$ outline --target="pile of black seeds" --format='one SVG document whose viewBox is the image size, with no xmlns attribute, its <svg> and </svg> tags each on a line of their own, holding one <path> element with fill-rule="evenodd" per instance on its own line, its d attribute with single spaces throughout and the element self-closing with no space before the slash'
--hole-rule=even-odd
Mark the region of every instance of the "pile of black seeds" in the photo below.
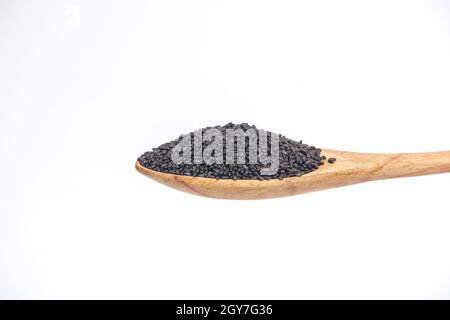
<svg viewBox="0 0 450 320">
<path fill-rule="evenodd" d="M 226 134 L 226 129 L 241 129 L 245 130 L 252 129 L 258 130 L 255 126 L 245 123 L 237 125 L 232 123 L 229 123 L 223 126 L 218 126 L 203 128 L 202 133 L 211 128 L 219 129 L 223 134 L 224 159 L 223 164 L 194 164 L 194 154 L 192 145 L 191 159 L 193 164 L 175 164 L 171 159 L 171 153 L 173 148 L 183 139 L 183 135 L 173 141 L 164 144 L 154 149 L 150 152 L 145 152 L 138 160 L 142 166 L 156 171 L 180 175 L 194 176 L 221 179 L 235 179 L 257 180 L 280 179 L 288 177 L 298 177 L 318 169 L 323 164 L 327 157 L 321 155 L 321 149 L 298 142 L 279 135 L 279 169 L 277 173 L 273 175 L 261 175 L 261 169 L 271 166 L 259 162 L 255 164 L 250 164 L 248 160 L 248 143 L 246 143 L 246 164 L 226 164 L 225 158 Z M 268 136 L 267 140 L 270 156 L 270 138 L 271 132 L 267 132 Z M 203 141 L 203 149 L 211 142 L 209 141 Z M 328 163 L 334 163 L 336 159 L 330 158 Z M 194 141 L 194 133 L 190 132 L 192 141 Z M 237 147 L 235 142 L 235 158 L 236 160 Z"/>
</svg>

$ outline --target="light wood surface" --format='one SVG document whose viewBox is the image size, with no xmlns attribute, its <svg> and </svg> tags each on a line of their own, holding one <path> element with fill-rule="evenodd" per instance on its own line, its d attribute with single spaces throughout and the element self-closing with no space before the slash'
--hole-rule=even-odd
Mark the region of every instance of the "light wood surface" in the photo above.
<svg viewBox="0 0 450 320">
<path fill-rule="evenodd" d="M 170 187 L 196 195 L 222 199 L 263 199 L 289 196 L 376 180 L 393 178 L 425 175 L 450 172 L 450 151 L 426 153 L 400 154 L 378 154 L 362 153 L 328 150 L 322 150 L 322 154 L 328 158 L 333 157 L 338 160 L 333 164 L 326 163 L 317 170 L 300 177 L 286 178 L 282 180 L 274 179 L 262 181 L 256 180 L 239 180 L 219 179 L 176 175 L 158 172 L 144 167 L 137 161 L 136 168 L 142 174 Z"/>
</svg>

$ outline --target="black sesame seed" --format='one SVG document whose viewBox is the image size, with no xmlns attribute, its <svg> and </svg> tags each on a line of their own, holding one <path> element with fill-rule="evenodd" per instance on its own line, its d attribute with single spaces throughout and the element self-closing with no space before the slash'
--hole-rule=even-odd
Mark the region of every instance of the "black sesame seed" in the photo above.
<svg viewBox="0 0 450 320">
<path fill-rule="evenodd" d="M 198 164 L 194 164 L 194 152 L 191 152 L 191 164 L 176 164 L 172 161 L 171 156 L 172 149 L 182 140 L 184 135 L 180 135 L 176 140 L 164 144 L 157 148 L 153 148 L 151 152 L 146 152 L 137 159 L 143 167 L 166 173 L 191 176 L 206 177 L 218 179 L 230 179 L 237 180 L 239 179 L 254 180 L 283 179 L 289 177 L 298 177 L 318 169 L 323 164 L 326 157 L 321 155 L 321 149 L 304 144 L 301 139 L 299 142 L 287 138 L 281 135 L 279 137 L 279 169 L 274 175 L 261 175 L 261 169 L 269 167 L 269 165 L 265 165 L 260 162 L 253 164 L 249 163 L 249 147 L 247 143 L 244 152 L 246 164 L 226 164 L 225 158 L 222 164 L 213 163 L 208 165 L 204 163 Z M 232 123 L 229 123 L 224 126 L 218 126 L 203 128 L 202 133 L 209 129 L 214 128 L 220 130 L 223 136 L 223 146 L 225 152 L 226 142 L 226 129 L 239 129 L 246 130 L 251 129 L 258 130 L 255 126 L 245 123 L 237 125 Z M 269 136 L 267 139 L 269 155 L 271 155 L 271 141 L 270 136 L 274 133 L 268 132 Z M 235 159 L 235 163 L 237 159 L 237 145 L 234 143 Z M 210 142 L 202 141 L 202 147 L 205 148 Z M 331 164 L 335 162 L 336 158 L 329 158 L 328 161 Z M 189 134 L 193 141 L 194 135 L 194 131 Z M 259 135 L 257 143 L 259 144 Z"/>
</svg>

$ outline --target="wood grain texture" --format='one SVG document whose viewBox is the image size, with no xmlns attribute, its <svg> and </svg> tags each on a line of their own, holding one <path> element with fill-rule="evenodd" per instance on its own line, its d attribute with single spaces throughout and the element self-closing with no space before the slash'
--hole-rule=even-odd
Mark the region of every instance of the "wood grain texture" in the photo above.
<svg viewBox="0 0 450 320">
<path fill-rule="evenodd" d="M 322 150 L 322 154 L 328 158 L 333 157 L 338 160 L 333 164 L 326 163 L 318 169 L 300 177 L 292 177 L 281 180 L 275 179 L 262 181 L 256 180 L 240 180 L 218 179 L 186 176 L 163 173 L 145 168 L 137 160 L 136 167 L 139 172 L 150 178 L 175 189 L 196 195 L 221 199 L 263 199 L 289 196 L 376 180 L 401 177 L 416 176 L 450 172 L 450 151 L 426 153 L 396 154 L 375 154 L 328 150 Z"/>
</svg>

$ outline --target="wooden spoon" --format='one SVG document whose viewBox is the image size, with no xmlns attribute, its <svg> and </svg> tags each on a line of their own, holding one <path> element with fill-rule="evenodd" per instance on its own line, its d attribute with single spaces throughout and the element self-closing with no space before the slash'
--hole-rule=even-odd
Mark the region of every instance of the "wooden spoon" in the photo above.
<svg viewBox="0 0 450 320">
<path fill-rule="evenodd" d="M 425 175 L 450 172 L 450 151 L 425 153 L 397 154 L 378 154 L 362 153 L 328 150 L 322 150 L 322 154 L 329 158 L 337 158 L 336 162 L 332 164 L 326 163 L 314 171 L 299 177 L 292 177 L 281 180 L 277 179 L 265 180 L 241 180 L 219 179 L 178 175 L 158 172 L 144 167 L 137 161 L 136 168 L 139 172 L 161 183 L 178 190 L 201 196 L 223 199 L 263 199 L 290 196 L 310 192 L 350 185 L 374 180 Z"/>
</svg>

